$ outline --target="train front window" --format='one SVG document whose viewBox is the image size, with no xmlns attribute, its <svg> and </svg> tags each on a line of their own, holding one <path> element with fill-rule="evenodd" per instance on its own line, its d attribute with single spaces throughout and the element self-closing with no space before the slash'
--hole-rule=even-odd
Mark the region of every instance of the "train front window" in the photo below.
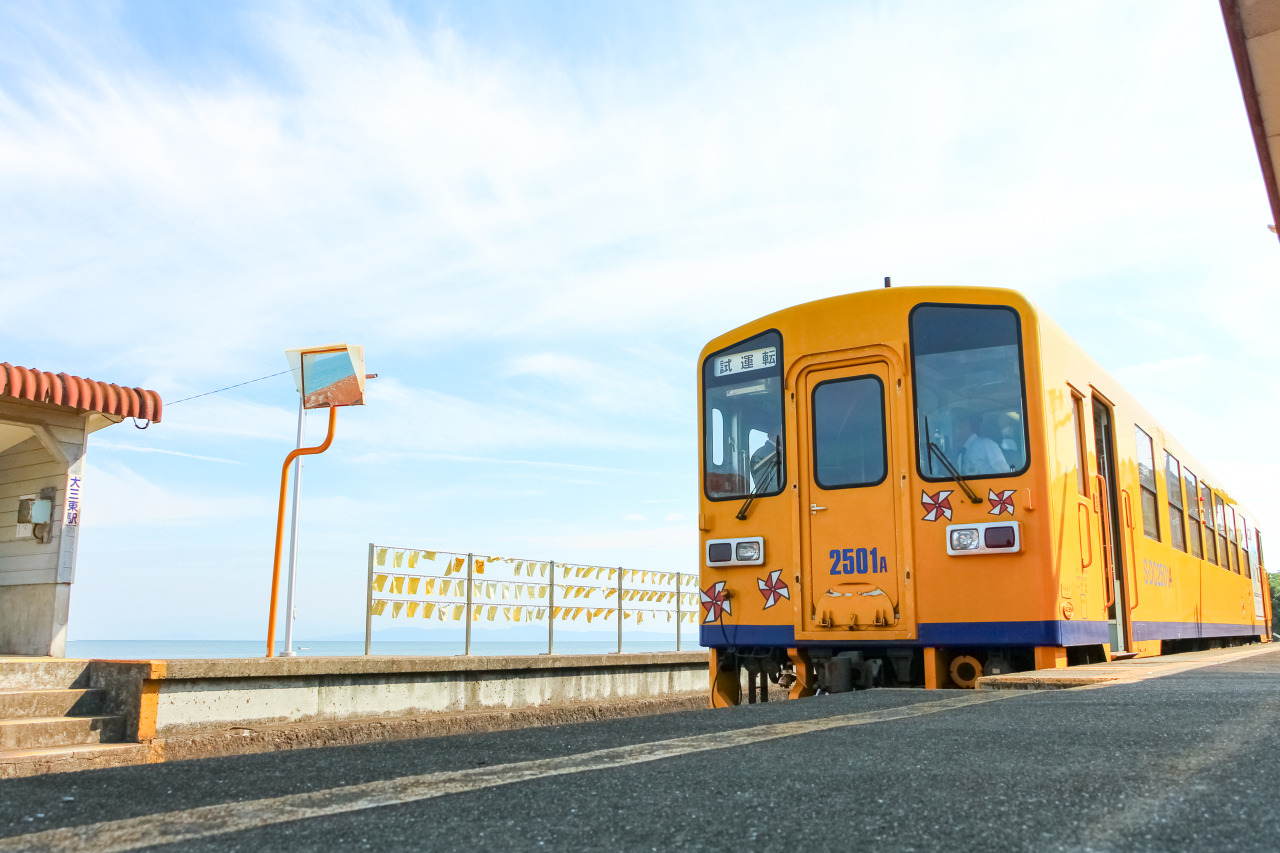
<svg viewBox="0 0 1280 853">
<path fill-rule="evenodd" d="M 703 364 L 704 422 L 704 487 L 708 499 L 721 500 L 779 494 L 785 483 L 785 461 L 783 455 L 783 384 L 781 335 L 771 330 L 709 356 Z"/>
<path fill-rule="evenodd" d="M 1012 308 L 999 306 L 921 304 L 911 311 L 910 324 L 914 382 L 918 469 L 924 479 L 938 481 L 952 478 L 951 468 L 964 479 L 1005 476 L 1021 473 L 1028 467 L 1026 413 L 1019 316 Z"/>
</svg>

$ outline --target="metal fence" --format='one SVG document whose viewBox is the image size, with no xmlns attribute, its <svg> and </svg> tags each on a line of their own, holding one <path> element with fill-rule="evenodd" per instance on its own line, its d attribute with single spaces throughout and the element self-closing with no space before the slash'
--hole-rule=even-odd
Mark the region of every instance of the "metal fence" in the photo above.
<svg viewBox="0 0 1280 853">
<path fill-rule="evenodd" d="M 697 574 L 633 569 L 543 560 L 490 556 L 369 544 L 366 608 L 365 655 L 370 654 L 374 617 L 384 617 L 465 623 L 465 654 L 471 654 L 473 628 L 493 623 L 546 624 L 548 653 L 554 653 L 556 623 L 593 624 L 598 621 L 616 623 L 618 652 L 622 651 L 624 622 L 638 627 L 646 621 L 676 625 L 676 650 L 681 648 L 683 623 L 696 623 L 698 606 Z"/>
</svg>

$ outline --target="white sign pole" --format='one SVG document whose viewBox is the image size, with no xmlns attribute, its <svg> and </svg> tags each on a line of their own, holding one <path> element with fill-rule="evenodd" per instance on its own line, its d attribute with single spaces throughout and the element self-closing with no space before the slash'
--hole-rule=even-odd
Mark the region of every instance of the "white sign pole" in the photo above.
<svg viewBox="0 0 1280 853">
<path fill-rule="evenodd" d="M 281 656 L 297 656 L 292 644 L 293 640 L 292 635 L 295 611 L 294 600 L 296 581 L 296 556 L 299 518 L 298 513 L 298 506 L 302 460 L 300 455 L 294 462 L 291 516 L 291 530 L 289 547 L 285 637 L 285 649 Z M 305 410 L 303 406 L 303 399 L 300 395 L 296 448 L 301 448 L 303 444 Z"/>
</svg>

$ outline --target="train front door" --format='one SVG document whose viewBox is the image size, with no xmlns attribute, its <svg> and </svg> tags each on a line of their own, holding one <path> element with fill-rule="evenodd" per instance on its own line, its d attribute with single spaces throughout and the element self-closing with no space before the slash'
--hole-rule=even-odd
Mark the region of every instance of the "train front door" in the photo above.
<svg viewBox="0 0 1280 853">
<path fill-rule="evenodd" d="M 903 394 L 898 373 L 888 361 L 878 359 L 817 365 L 802 372 L 796 387 L 800 467 L 798 479 L 803 580 L 797 637 L 828 640 L 877 640 L 904 639 L 914 635 L 914 607 L 906 593 L 904 542 L 900 527 L 902 451 Z"/>
<path fill-rule="evenodd" d="M 1124 538 L 1116 474 L 1114 423 L 1110 406 L 1098 396 L 1092 396 L 1092 409 L 1097 466 L 1093 484 L 1095 506 L 1098 512 L 1102 539 L 1104 565 L 1108 573 L 1107 588 L 1110 646 L 1113 655 L 1126 653 L 1131 647 L 1130 608 L 1125 586 L 1126 573 Z"/>
</svg>

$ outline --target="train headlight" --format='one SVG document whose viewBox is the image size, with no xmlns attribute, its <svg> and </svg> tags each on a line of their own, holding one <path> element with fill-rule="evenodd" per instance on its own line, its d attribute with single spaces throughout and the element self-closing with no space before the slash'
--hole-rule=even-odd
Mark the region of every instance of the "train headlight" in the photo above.
<svg viewBox="0 0 1280 853">
<path fill-rule="evenodd" d="M 981 545 L 978 528 L 961 528 L 949 530 L 950 551 L 965 551 L 976 550 Z"/>
<path fill-rule="evenodd" d="M 1016 520 L 1003 522 L 977 523 L 950 525 L 947 529 L 947 553 L 952 556 L 1019 553 L 1022 549 L 1020 525 Z"/>
<path fill-rule="evenodd" d="M 705 557 L 707 566 L 714 568 L 754 565 L 764 565 L 764 541 L 762 536 L 715 540 L 709 540 L 706 544 Z"/>
</svg>

